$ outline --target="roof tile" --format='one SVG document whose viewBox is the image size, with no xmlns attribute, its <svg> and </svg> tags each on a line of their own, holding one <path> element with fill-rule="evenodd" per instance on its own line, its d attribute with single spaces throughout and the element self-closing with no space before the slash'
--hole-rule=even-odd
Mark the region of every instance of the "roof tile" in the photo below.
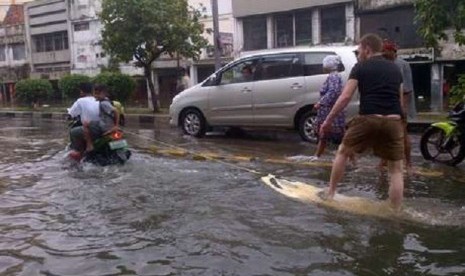
<svg viewBox="0 0 465 276">
<path fill-rule="evenodd" d="M 3 21 L 3 25 L 10 25 L 23 24 L 24 22 L 24 14 L 23 5 L 16 4 L 10 6 Z"/>
</svg>

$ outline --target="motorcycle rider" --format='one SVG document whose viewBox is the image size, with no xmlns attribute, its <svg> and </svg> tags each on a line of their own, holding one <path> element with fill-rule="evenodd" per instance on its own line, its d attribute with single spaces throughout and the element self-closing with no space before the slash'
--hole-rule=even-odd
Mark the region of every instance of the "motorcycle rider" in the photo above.
<svg viewBox="0 0 465 276">
<path fill-rule="evenodd" d="M 94 88 L 94 96 L 98 104 L 99 108 L 99 118 L 83 124 L 84 133 L 84 137 L 86 142 L 86 152 L 90 152 L 93 151 L 93 141 L 97 138 L 115 131 L 119 130 L 119 125 L 120 115 L 117 108 L 113 106 L 112 102 L 108 99 L 108 88 L 104 85 L 97 84 Z"/>
<path fill-rule="evenodd" d="M 79 85 L 80 93 L 80 98 L 76 100 L 70 108 L 68 108 L 68 114 L 73 118 L 80 117 L 80 119 L 83 124 L 87 124 L 92 121 L 98 120 L 100 111 L 99 107 L 99 103 L 92 94 L 92 84 L 88 82 L 84 82 Z M 85 143 L 84 130 L 83 126 L 77 126 L 70 130 L 71 151 L 69 156 L 74 159 L 80 160 L 83 153 L 86 147 Z"/>
</svg>

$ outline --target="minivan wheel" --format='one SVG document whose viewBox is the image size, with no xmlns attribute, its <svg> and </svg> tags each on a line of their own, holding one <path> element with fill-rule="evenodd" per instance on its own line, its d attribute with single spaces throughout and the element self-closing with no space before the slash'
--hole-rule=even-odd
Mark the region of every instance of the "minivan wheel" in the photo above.
<svg viewBox="0 0 465 276">
<path fill-rule="evenodd" d="M 182 120 L 182 129 L 184 133 L 195 137 L 201 137 L 205 135 L 206 129 L 206 122 L 203 116 L 200 111 L 193 109 L 189 109 L 183 113 Z"/>
<path fill-rule="evenodd" d="M 301 137 L 304 141 L 307 141 L 313 143 L 317 143 L 318 141 L 318 132 L 316 124 L 316 114 L 310 111 L 308 112 L 307 112 L 300 118 L 299 123 L 299 133 Z"/>
</svg>

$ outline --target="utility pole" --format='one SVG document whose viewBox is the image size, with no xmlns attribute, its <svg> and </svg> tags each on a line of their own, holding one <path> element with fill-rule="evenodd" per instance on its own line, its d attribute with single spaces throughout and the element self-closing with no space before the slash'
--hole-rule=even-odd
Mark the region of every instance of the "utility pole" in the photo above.
<svg viewBox="0 0 465 276">
<path fill-rule="evenodd" d="M 214 49 L 215 67 L 215 71 L 221 68 L 221 63 L 220 42 L 219 28 L 218 9 L 218 0 L 211 0 L 212 11 L 213 23 L 213 27 L 214 31 L 213 35 L 214 41 Z"/>
</svg>

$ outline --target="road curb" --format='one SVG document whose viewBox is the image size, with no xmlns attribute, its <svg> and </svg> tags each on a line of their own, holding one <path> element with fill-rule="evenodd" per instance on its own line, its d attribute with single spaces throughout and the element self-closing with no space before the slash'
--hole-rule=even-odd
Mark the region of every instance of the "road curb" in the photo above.
<svg viewBox="0 0 465 276">
<path fill-rule="evenodd" d="M 31 118 L 54 119 L 65 120 L 69 116 L 64 112 L 53 112 L 31 111 L 0 111 L 0 117 L 13 118 Z M 169 124 L 169 116 L 166 114 L 152 114 L 154 115 L 146 114 L 125 114 L 126 118 L 132 121 L 136 121 L 140 123 L 153 123 L 165 121 Z"/>
<path fill-rule="evenodd" d="M 64 112 L 54 112 L 32 111 L 13 111 L 9 110 L 7 111 L 0 111 L 0 117 L 13 118 L 36 118 L 45 119 L 66 120 L 68 114 Z M 169 114 L 126 114 L 126 120 L 130 123 L 148 124 L 163 125 L 169 125 Z M 433 122 L 427 121 L 413 121 L 408 123 L 408 129 L 409 133 L 421 133 L 425 131 Z"/>
</svg>

